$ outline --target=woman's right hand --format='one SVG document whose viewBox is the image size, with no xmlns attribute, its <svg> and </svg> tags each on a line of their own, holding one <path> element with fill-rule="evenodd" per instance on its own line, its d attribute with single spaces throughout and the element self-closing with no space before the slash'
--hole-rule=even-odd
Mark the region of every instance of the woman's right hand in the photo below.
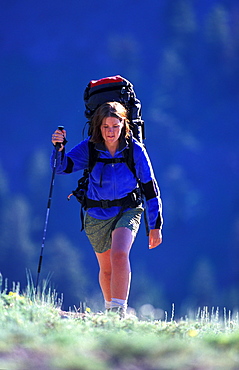
<svg viewBox="0 0 239 370">
<path fill-rule="evenodd" d="M 52 140 L 51 140 L 54 146 L 58 143 L 60 143 L 61 145 L 59 149 L 59 151 L 62 151 L 64 147 L 64 145 L 62 144 L 65 139 L 66 137 L 66 131 L 64 129 L 62 130 L 57 129 L 52 135 Z"/>
</svg>

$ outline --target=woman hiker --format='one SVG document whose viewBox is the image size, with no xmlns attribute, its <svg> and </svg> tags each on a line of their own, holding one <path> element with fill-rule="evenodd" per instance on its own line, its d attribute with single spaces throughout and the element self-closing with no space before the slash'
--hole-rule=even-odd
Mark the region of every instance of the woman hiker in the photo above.
<svg viewBox="0 0 239 370">
<path fill-rule="evenodd" d="M 133 156 L 135 165 L 136 177 L 122 158 L 124 155 L 123 151 L 127 148 L 130 135 L 130 130 L 126 110 L 122 104 L 117 102 L 107 102 L 98 108 L 91 119 L 92 135 L 78 144 L 66 154 L 64 144 L 66 131 L 56 130 L 52 136 L 52 144 L 61 143 L 57 156 L 56 169 L 56 174 L 66 174 L 87 168 L 89 159 L 89 140 L 93 145 L 98 154 L 98 159 L 89 175 L 89 182 L 86 201 L 86 211 L 84 221 L 85 232 L 95 252 L 99 265 L 99 281 L 105 302 L 105 309 L 119 312 L 122 318 L 125 315 L 130 287 L 131 275 L 129 256 L 132 245 L 138 231 L 143 210 L 137 178 L 139 179 L 145 196 L 149 230 L 149 248 L 156 248 L 162 241 L 162 208 L 159 189 L 154 174 L 150 160 L 144 146 L 135 139 L 131 138 L 133 146 Z M 56 152 L 53 151 L 52 160 Z"/>
</svg>

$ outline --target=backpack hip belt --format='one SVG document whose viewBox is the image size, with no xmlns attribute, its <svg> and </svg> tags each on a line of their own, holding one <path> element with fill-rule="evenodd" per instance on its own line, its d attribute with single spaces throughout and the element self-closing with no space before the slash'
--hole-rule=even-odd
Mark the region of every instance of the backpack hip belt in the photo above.
<svg viewBox="0 0 239 370">
<path fill-rule="evenodd" d="M 90 199 L 86 197 L 85 200 L 85 209 L 89 208 L 98 207 L 105 209 L 106 208 L 115 207 L 115 206 L 127 208 L 127 207 L 134 208 L 138 206 L 142 203 L 141 193 L 139 188 L 136 188 L 130 193 L 126 196 L 122 198 L 113 200 L 98 200 L 100 201 Z"/>
</svg>

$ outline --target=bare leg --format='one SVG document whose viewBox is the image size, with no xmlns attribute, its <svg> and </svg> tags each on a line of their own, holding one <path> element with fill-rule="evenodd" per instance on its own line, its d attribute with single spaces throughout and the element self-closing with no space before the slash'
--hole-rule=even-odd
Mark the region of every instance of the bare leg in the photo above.
<svg viewBox="0 0 239 370">
<path fill-rule="evenodd" d="M 133 240 L 132 232 L 127 228 L 122 227 L 115 229 L 112 233 L 112 244 L 111 249 L 103 253 L 96 253 L 100 269 L 99 276 L 99 281 L 105 301 L 111 301 L 111 297 L 120 299 L 127 300 L 129 292 L 131 278 L 131 274 L 129 258 L 129 254 L 130 250 Z"/>
<path fill-rule="evenodd" d="M 127 228 L 121 227 L 114 230 L 112 234 L 112 239 L 111 254 L 110 254 L 112 270 L 111 279 L 111 297 L 120 299 L 124 300 L 128 300 L 129 288 L 130 290 L 131 272 L 129 258 L 129 254 L 133 240 L 132 231 Z"/>
<path fill-rule="evenodd" d="M 99 274 L 99 281 L 102 292 L 105 300 L 110 302 L 111 300 L 111 263 L 110 258 L 111 250 L 109 250 L 103 253 L 96 253 L 96 257 L 97 257 L 100 269 Z"/>
</svg>

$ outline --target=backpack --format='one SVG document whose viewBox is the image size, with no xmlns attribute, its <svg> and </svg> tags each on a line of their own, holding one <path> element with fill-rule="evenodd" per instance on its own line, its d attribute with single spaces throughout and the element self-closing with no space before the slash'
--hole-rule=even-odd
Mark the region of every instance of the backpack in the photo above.
<svg viewBox="0 0 239 370">
<path fill-rule="evenodd" d="M 99 106 L 110 101 L 116 101 L 121 103 L 127 109 L 130 128 L 131 130 L 131 135 L 143 144 L 143 140 L 145 140 L 145 134 L 144 121 L 142 120 L 141 107 L 141 103 L 136 97 L 132 83 L 119 75 L 108 77 L 97 80 L 91 80 L 86 87 L 84 92 L 85 112 L 85 116 L 88 120 L 86 124 L 88 124 L 88 135 L 91 136 L 92 132 L 91 121 L 91 117 Z M 86 209 L 86 194 L 88 187 L 89 179 L 89 175 L 97 161 L 105 161 L 97 158 L 98 156 L 93 143 L 89 141 L 89 162 L 88 167 L 84 170 L 83 175 L 78 181 L 78 186 L 68 197 L 68 201 L 73 194 L 81 204 L 81 209 L 82 231 L 83 229 L 83 209 Z M 123 157 L 121 162 L 125 162 L 136 178 L 136 174 L 133 155 L 133 149 L 132 136 L 128 143 L 128 149 L 123 150 Z M 106 163 L 113 163 L 115 159 L 113 158 Z M 138 202 L 142 202 L 142 197 L 139 195 Z M 137 179 L 140 189 L 141 185 L 139 179 Z M 147 222 L 146 224 L 146 230 L 147 228 Z"/>
<path fill-rule="evenodd" d="M 128 118 L 130 123 L 130 127 L 133 135 L 139 142 L 143 143 L 143 140 L 145 140 L 145 134 L 144 121 L 142 120 L 141 109 L 141 103 L 136 97 L 133 87 L 132 83 L 127 80 L 119 75 L 115 75 L 117 76 L 108 77 L 97 80 L 90 81 L 86 88 L 84 92 L 85 112 L 85 117 L 90 120 L 92 116 L 98 107 L 104 103 L 111 101 L 116 101 L 122 103 L 128 111 Z M 89 128 L 88 133 L 90 137 L 92 132 L 90 124 L 89 120 Z"/>
</svg>

